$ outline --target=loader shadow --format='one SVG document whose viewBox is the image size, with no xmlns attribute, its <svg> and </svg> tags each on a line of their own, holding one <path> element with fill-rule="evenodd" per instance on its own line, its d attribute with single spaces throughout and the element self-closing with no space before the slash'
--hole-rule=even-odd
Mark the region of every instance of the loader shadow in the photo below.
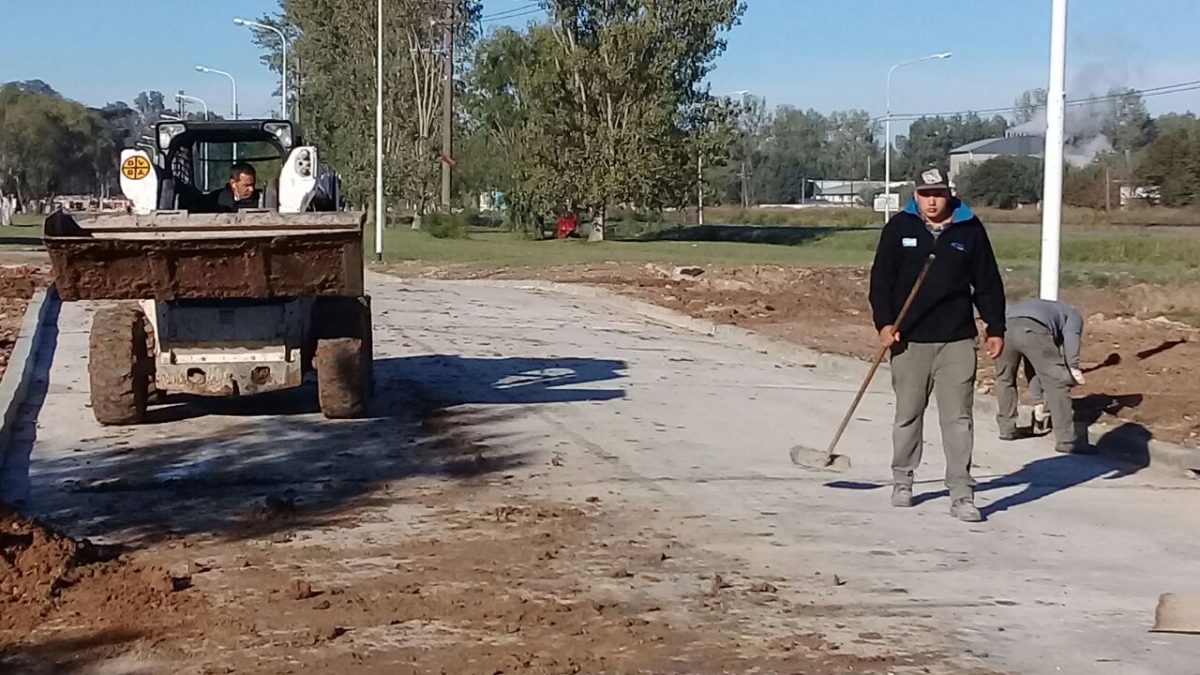
<svg viewBox="0 0 1200 675">
<path fill-rule="evenodd" d="M 176 425 L 106 432 L 100 438 L 83 440 L 77 453 L 33 460 L 27 476 L 29 499 L 23 510 L 79 537 L 108 538 L 136 548 L 178 536 L 199 535 L 230 540 L 290 537 L 296 530 L 357 522 L 366 509 L 420 499 L 420 491 L 403 486 L 435 484 L 445 488 L 478 486 L 535 462 L 549 461 L 536 452 L 542 429 L 522 423 L 536 404 L 605 401 L 624 396 L 624 389 L 592 385 L 625 377 L 623 362 L 582 358 L 544 359 L 474 359 L 455 356 L 427 356 L 377 360 L 375 408 L 368 419 L 330 421 L 315 415 L 270 415 L 250 417 L 255 407 L 207 400 L 202 406 L 226 406 L 243 420 L 181 419 Z M 303 390 L 291 392 L 295 404 L 305 397 Z"/>
<path fill-rule="evenodd" d="M 443 406 L 588 402 L 614 400 L 624 396 L 624 390 L 580 386 L 621 378 L 626 365 L 620 361 L 573 357 L 555 358 L 474 358 L 455 355 L 423 355 L 375 359 L 376 398 L 369 412 L 370 417 L 389 415 L 387 393 L 404 385 L 417 386 Z M 298 388 L 235 398 L 209 397 L 174 394 L 167 396 L 163 404 L 148 410 L 147 423 L 162 424 L 208 416 L 256 417 L 266 415 L 302 415 L 319 413 L 315 384 L 309 384 Z"/>
</svg>

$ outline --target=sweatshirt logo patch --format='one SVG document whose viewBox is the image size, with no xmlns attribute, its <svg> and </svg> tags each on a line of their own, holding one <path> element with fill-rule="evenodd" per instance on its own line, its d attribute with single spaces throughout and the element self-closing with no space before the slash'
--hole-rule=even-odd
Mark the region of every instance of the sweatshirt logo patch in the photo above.
<svg viewBox="0 0 1200 675">
<path fill-rule="evenodd" d="M 902 247 L 909 248 L 915 248 L 917 245 L 917 238 L 902 238 Z"/>
<path fill-rule="evenodd" d="M 966 252 L 966 245 L 960 242 L 951 242 L 950 246 L 954 249 L 962 252 Z"/>
</svg>

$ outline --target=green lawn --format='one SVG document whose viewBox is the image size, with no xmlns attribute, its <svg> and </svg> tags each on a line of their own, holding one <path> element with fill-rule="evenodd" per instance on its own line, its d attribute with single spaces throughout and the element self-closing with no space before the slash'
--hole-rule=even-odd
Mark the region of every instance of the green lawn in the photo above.
<svg viewBox="0 0 1200 675">
<path fill-rule="evenodd" d="M 13 225 L 5 227 L 0 225 L 0 248 L 19 248 L 38 247 L 42 245 L 42 225 L 44 221 L 44 215 L 16 214 L 13 219 Z"/>
<path fill-rule="evenodd" d="M 385 262 L 416 261 L 436 265 L 456 265 L 476 269 L 525 267 L 536 268 L 563 265 L 615 262 L 631 263 L 804 266 L 825 265 L 870 265 L 879 231 L 870 229 L 776 227 L 719 227 L 687 228 L 674 233 L 675 239 L 589 243 L 581 240 L 533 241 L 502 232 L 471 232 L 469 239 L 439 239 L 406 229 L 387 230 L 385 241 Z M 1160 283 L 1200 280 L 1200 236 L 1188 234 L 1114 234 L 1067 230 L 1062 243 L 1063 284 L 1102 286 L 1141 282 Z M 1009 276 L 1037 275 L 1040 255 L 1040 235 L 1036 229 L 1011 229 L 989 228 L 999 260 Z M 369 236 L 367 251 L 374 254 L 373 237 Z"/>
</svg>

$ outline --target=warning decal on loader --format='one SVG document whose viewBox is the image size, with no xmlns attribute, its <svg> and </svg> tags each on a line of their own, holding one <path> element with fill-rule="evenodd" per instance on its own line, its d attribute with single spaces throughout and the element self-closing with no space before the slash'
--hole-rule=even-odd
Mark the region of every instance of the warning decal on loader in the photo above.
<svg viewBox="0 0 1200 675">
<path fill-rule="evenodd" d="M 128 157 L 122 164 L 122 173 L 125 178 L 132 180 L 140 180 L 146 177 L 151 171 L 151 165 L 146 157 L 139 155 Z"/>
</svg>

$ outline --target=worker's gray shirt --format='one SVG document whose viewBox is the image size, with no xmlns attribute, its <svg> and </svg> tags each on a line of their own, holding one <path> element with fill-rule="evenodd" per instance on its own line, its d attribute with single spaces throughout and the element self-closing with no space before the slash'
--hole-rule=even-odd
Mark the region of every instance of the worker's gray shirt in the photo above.
<svg viewBox="0 0 1200 675">
<path fill-rule="evenodd" d="M 1048 328 L 1058 344 L 1062 345 L 1064 355 L 1070 367 L 1079 369 L 1080 351 L 1084 321 L 1081 313 L 1073 307 L 1065 303 L 1040 299 L 1027 299 L 1010 306 L 1006 313 L 1007 318 L 1025 318 L 1034 320 Z"/>
</svg>

